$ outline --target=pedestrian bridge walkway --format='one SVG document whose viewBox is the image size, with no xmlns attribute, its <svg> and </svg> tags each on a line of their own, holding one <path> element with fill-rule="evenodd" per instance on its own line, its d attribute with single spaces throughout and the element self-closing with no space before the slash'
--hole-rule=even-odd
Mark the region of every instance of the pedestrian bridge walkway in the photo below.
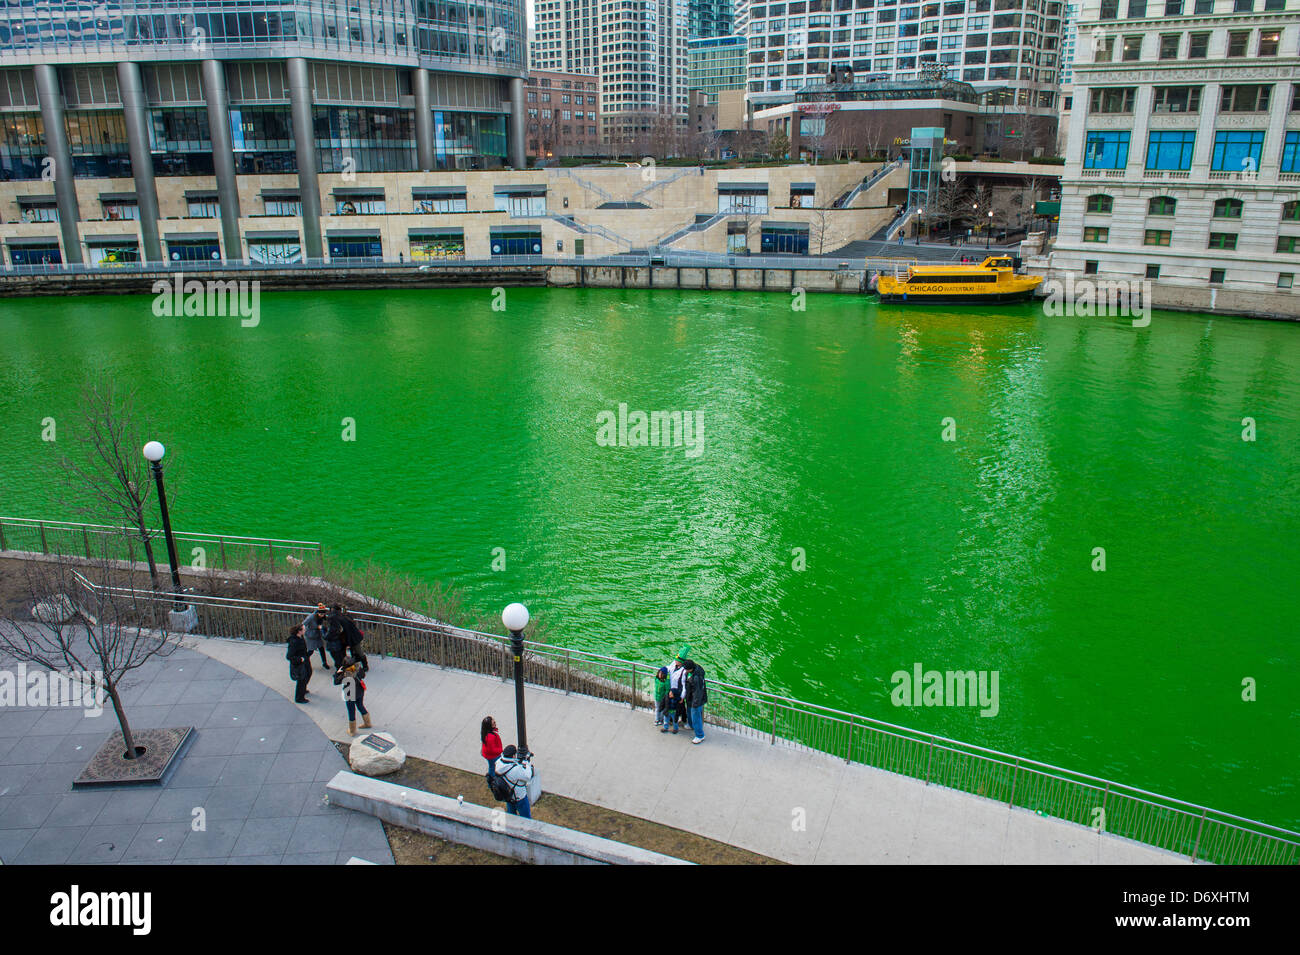
<svg viewBox="0 0 1300 955">
<path fill-rule="evenodd" d="M 691 745 L 691 733 L 660 734 L 649 711 L 590 697 L 527 687 L 528 735 L 544 790 L 684 830 L 792 863 L 1033 864 L 1187 864 L 1187 857 L 998 802 L 818 753 L 709 726 L 705 744 Z M 372 654 L 366 697 L 375 728 L 393 733 L 410 755 L 467 771 L 485 772 L 477 729 L 484 715 L 496 716 L 505 743 L 515 743 L 513 684 L 493 677 Z M 189 636 L 185 644 L 256 679 L 289 699 L 293 696 L 282 645 Z M 338 691 L 317 661 L 305 711 L 331 739 L 347 741 L 346 712 Z"/>
</svg>

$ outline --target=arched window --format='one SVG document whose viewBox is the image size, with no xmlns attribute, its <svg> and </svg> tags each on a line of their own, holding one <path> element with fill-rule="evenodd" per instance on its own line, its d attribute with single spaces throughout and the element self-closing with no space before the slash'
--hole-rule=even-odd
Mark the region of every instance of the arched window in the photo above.
<svg viewBox="0 0 1300 955">
<path fill-rule="evenodd" d="M 1242 218 L 1243 201 L 1235 198 L 1222 198 L 1215 201 L 1213 212 L 1213 217 L 1218 218 Z"/>
<path fill-rule="evenodd" d="M 1113 204 L 1113 197 L 1103 194 L 1094 194 L 1087 197 L 1086 210 L 1089 213 L 1101 213 L 1108 214 L 1112 212 Z"/>
<path fill-rule="evenodd" d="M 1166 196 L 1159 196 L 1150 198 L 1148 206 L 1148 215 L 1171 216 L 1175 214 L 1176 202 L 1174 198 Z"/>
</svg>

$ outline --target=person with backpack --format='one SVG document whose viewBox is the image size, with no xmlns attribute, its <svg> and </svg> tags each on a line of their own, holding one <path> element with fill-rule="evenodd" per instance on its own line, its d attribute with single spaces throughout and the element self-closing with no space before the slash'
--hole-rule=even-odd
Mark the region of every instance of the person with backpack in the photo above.
<svg viewBox="0 0 1300 955">
<path fill-rule="evenodd" d="M 328 620 L 326 606 L 319 602 L 316 611 L 304 620 L 305 636 L 308 654 L 319 651 L 322 669 L 329 667 L 324 646 L 325 637 L 328 631 Z"/>
<path fill-rule="evenodd" d="M 669 702 L 669 677 L 667 667 L 660 667 L 655 676 L 654 692 L 655 712 L 655 725 L 660 727 L 664 724 Z"/>
<path fill-rule="evenodd" d="M 359 661 L 345 655 L 334 676 L 333 683 L 342 687 L 342 695 L 348 712 L 348 732 L 350 736 L 356 736 L 356 715 L 359 710 L 363 718 L 363 728 L 372 728 L 370 716 L 364 704 L 365 684 L 363 679 L 368 669 L 363 655 Z"/>
<path fill-rule="evenodd" d="M 698 744 L 704 741 L 703 707 L 707 701 L 707 690 L 703 666 L 688 659 L 684 665 L 687 674 L 685 703 L 688 711 L 690 725 L 695 733 L 692 744 Z"/>
<path fill-rule="evenodd" d="M 480 733 L 482 745 L 481 754 L 486 760 L 488 765 L 487 774 L 489 788 L 492 788 L 492 780 L 495 775 L 494 766 L 497 759 L 502 755 L 503 749 L 498 727 L 495 720 L 490 716 L 485 716 L 482 721 Z"/>
<path fill-rule="evenodd" d="M 287 645 L 286 657 L 290 665 L 290 677 L 296 684 L 294 702 L 302 704 L 308 703 L 307 686 L 312 673 L 311 653 L 304 635 L 305 631 L 305 624 L 300 624 L 291 629 Z"/>
<path fill-rule="evenodd" d="M 496 762 L 494 769 L 493 795 L 499 800 L 507 802 L 507 813 L 531 819 L 531 814 L 528 791 L 528 785 L 533 777 L 533 769 L 526 756 L 520 757 L 514 745 L 506 746 L 501 756 Z"/>
</svg>

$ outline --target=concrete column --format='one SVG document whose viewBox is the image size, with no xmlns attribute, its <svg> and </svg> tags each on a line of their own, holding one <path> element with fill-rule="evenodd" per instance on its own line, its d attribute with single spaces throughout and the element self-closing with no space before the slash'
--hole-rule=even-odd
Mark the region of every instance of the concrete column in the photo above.
<svg viewBox="0 0 1300 955">
<path fill-rule="evenodd" d="M 225 259 L 233 261 L 244 261 L 239 224 L 241 215 L 229 112 L 229 101 L 223 62 L 210 58 L 202 63 L 202 77 L 214 162 L 214 169 L 217 185 Z"/>
<path fill-rule="evenodd" d="M 434 167 L 433 132 L 430 99 L 429 74 L 427 69 L 417 68 L 413 70 L 412 80 L 415 108 L 415 131 L 417 143 L 417 168 L 421 171 L 431 171 Z"/>
<path fill-rule="evenodd" d="M 117 70 L 136 192 L 138 210 L 144 249 L 144 257 L 147 262 L 165 262 L 162 252 L 159 231 L 160 214 L 152 162 L 148 125 L 147 106 L 138 63 L 121 60 L 117 65 Z"/>
<path fill-rule="evenodd" d="M 524 80 L 519 77 L 510 78 L 510 123 L 508 152 L 509 164 L 518 169 L 526 168 L 527 163 L 525 148 L 525 91 Z"/>
<path fill-rule="evenodd" d="M 323 259 L 322 240 L 320 230 L 321 209 L 312 114 L 312 93 L 307 63 L 304 58 L 294 57 L 286 60 L 291 99 L 292 121 L 302 206 L 303 244 L 306 259 Z"/>
<path fill-rule="evenodd" d="M 53 162 L 52 170 L 65 263 L 79 265 L 83 263 L 78 226 L 79 212 L 72 161 L 65 127 L 63 106 L 56 68 L 48 64 L 38 64 L 33 67 L 48 156 Z"/>
</svg>

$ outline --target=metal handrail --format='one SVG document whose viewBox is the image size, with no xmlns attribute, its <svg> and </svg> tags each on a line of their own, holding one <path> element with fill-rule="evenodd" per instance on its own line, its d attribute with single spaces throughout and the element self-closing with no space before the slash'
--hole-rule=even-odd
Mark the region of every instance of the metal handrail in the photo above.
<svg viewBox="0 0 1300 955">
<path fill-rule="evenodd" d="M 132 562 L 142 555 L 142 544 L 162 537 L 163 530 L 145 527 L 143 534 L 139 528 L 87 523 L 7 517 L 0 517 L 0 552 L 55 554 L 122 559 Z M 300 563 L 307 557 L 318 557 L 324 552 L 319 542 L 180 531 L 173 531 L 173 541 L 202 548 L 206 565 L 208 548 L 216 548 L 212 560 L 224 570 L 230 570 L 231 559 L 228 548 L 237 555 L 266 552 L 262 555 L 273 560 L 277 557 L 291 558 Z M 90 544 L 93 536 L 95 547 Z"/>
<path fill-rule="evenodd" d="M 190 539 L 206 539 L 212 541 L 223 540 L 244 543 L 285 545 L 298 549 L 321 550 L 321 542 L 247 536 L 228 534 L 211 534 L 204 532 L 174 531 L 172 536 Z M 35 519 L 0 516 L 0 525 L 11 525 L 35 527 L 79 529 L 85 528 L 89 530 L 138 533 L 137 529 L 115 525 Z M 149 534 L 162 534 L 162 529 L 146 528 Z"/>
<path fill-rule="evenodd" d="M 1003 801 L 1082 824 L 1098 807 L 1087 802 L 1102 793 L 1100 808 L 1118 823 L 1105 825 L 1108 831 L 1162 848 L 1221 863 L 1300 863 L 1300 833 L 1080 772 L 829 707 L 711 679 L 709 722 L 731 728 L 910 776 L 932 783 Z M 652 676 L 658 666 L 587 651 L 525 640 L 528 653 L 526 679 L 535 685 L 638 705 L 650 703 L 639 682 Z M 507 679 L 504 663 L 509 638 L 385 613 L 355 611 L 358 623 L 378 634 L 381 654 L 404 637 L 417 639 L 415 647 L 395 649 L 394 654 Z M 238 637 L 266 640 L 268 614 L 293 622 L 316 609 L 310 605 L 187 594 L 182 598 L 203 611 L 203 618 Z M 105 589 L 160 603 L 171 602 L 176 596 L 121 587 L 99 588 L 85 583 L 97 591 Z M 230 611 L 258 616 L 257 626 L 227 628 L 219 615 Z M 883 750 L 895 744 L 900 751 L 872 760 L 872 748 Z M 813 722 L 792 734 L 789 730 L 802 718 Z M 448 649 L 449 640 L 465 640 L 460 650 Z M 767 729 L 757 725 L 760 715 Z"/>
</svg>

